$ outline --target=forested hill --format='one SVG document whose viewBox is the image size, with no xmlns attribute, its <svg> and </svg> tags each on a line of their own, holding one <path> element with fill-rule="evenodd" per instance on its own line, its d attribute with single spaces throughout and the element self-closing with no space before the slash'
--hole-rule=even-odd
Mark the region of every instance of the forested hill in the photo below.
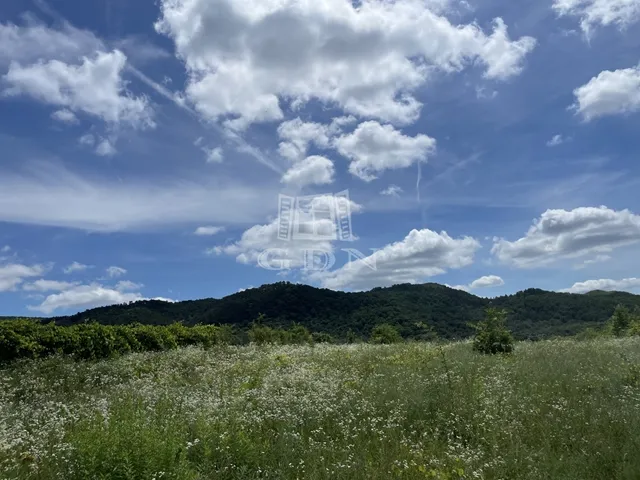
<svg viewBox="0 0 640 480">
<path fill-rule="evenodd" d="M 404 337 L 418 337 L 423 330 L 415 324 L 422 322 L 433 327 L 440 336 L 450 338 L 465 337 L 473 333 L 467 323 L 476 321 L 482 316 L 484 308 L 491 305 L 509 310 L 509 325 L 517 338 L 540 338 L 555 335 L 571 335 L 590 327 L 600 326 L 609 318 L 617 304 L 640 308 L 640 296 L 621 292 L 592 292 L 588 294 L 570 294 L 531 289 L 512 295 L 487 299 L 434 283 L 415 285 L 404 284 L 386 288 L 377 288 L 367 292 L 346 293 L 285 282 L 281 282 L 243 291 L 220 299 L 206 299 L 173 303 L 158 301 L 146 301 L 92 309 L 75 315 L 55 318 L 57 324 L 68 325 L 91 319 L 104 324 L 122 324 L 138 322 L 148 324 L 167 324 L 180 321 L 186 324 L 229 324 L 246 329 L 261 313 L 266 317 L 262 322 L 271 326 L 289 327 L 295 321 L 315 332 L 324 332 L 343 338 L 349 330 L 364 337 L 368 335 L 374 325 L 385 322 L 396 325 Z"/>
</svg>

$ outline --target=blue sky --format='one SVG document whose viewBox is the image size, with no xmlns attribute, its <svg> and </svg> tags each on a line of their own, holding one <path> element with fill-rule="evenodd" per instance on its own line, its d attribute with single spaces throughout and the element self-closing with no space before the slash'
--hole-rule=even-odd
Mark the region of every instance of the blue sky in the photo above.
<svg viewBox="0 0 640 480">
<path fill-rule="evenodd" d="M 286 280 L 341 290 L 362 290 L 399 283 L 439 282 L 485 296 L 501 295 L 532 287 L 581 293 L 597 288 L 640 292 L 640 166 L 637 156 L 640 146 L 640 0 L 459 1 L 447 0 L 327 0 L 323 3 L 288 0 L 33 1 L 7 0 L 0 5 L 0 295 L 3 315 L 64 315 L 95 306 L 152 298 L 175 300 L 222 296 L 265 283 Z M 315 198 L 314 205 L 335 208 L 334 194 L 348 190 L 353 239 L 278 237 L 279 195 Z M 309 225 L 322 229 L 329 220 L 316 218 Z M 347 247 L 361 253 L 349 257 Z"/>
</svg>

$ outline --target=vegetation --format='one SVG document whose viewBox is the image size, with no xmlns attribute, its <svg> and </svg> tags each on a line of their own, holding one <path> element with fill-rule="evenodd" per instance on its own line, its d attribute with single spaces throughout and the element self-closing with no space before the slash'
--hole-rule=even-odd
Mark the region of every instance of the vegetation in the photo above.
<svg viewBox="0 0 640 480">
<path fill-rule="evenodd" d="M 402 341 L 402 338 L 396 328 L 389 324 L 385 324 L 387 323 L 375 326 L 372 331 L 370 341 L 376 344 L 387 344 L 398 343 Z"/>
<path fill-rule="evenodd" d="M 476 333 L 473 342 L 473 350 L 486 354 L 509 353 L 513 352 L 513 338 L 506 326 L 507 311 L 494 308 L 487 308 L 484 320 L 475 325 Z"/>
<path fill-rule="evenodd" d="M 227 326 L 221 327 L 209 325 L 200 325 L 189 327 L 176 323 L 169 326 L 134 325 L 108 326 L 93 323 L 85 323 L 67 327 L 58 326 L 53 323 L 46 324 L 28 319 L 0 321 L 0 362 L 7 362 L 23 358 L 34 359 L 58 354 L 71 356 L 80 360 L 92 360 L 112 357 L 133 352 L 168 350 L 191 345 L 197 345 L 208 348 L 214 345 L 230 343 L 232 339 L 232 329 Z"/>
<path fill-rule="evenodd" d="M 514 355 L 481 355 L 472 351 L 470 342 L 439 344 L 409 342 L 397 344 L 220 346 L 208 349 L 193 346 L 175 350 L 136 353 L 111 359 L 87 362 L 60 357 L 15 362 L 0 369 L 0 479 L 170 479 L 174 480 L 219 479 L 374 479 L 427 479 L 636 480 L 640 471 L 640 337 L 607 337 L 588 341 L 562 339 L 517 343 Z"/>
<path fill-rule="evenodd" d="M 616 306 L 620 304 L 632 310 L 636 307 L 640 308 L 640 296 L 619 292 L 593 292 L 581 295 L 530 289 L 513 295 L 489 299 L 482 298 L 438 284 L 406 285 L 374 289 L 368 292 L 347 293 L 282 282 L 248 290 L 220 299 L 210 299 L 170 303 L 158 301 L 144 301 L 95 309 L 71 316 L 55 318 L 55 322 L 61 325 L 71 325 L 90 320 L 107 325 L 124 325 L 134 323 L 165 325 L 180 322 L 186 325 L 207 324 L 232 325 L 239 331 L 247 331 L 259 315 L 264 314 L 263 325 L 272 328 L 288 329 L 296 322 L 313 332 L 325 333 L 340 341 L 368 338 L 375 325 L 386 323 L 392 325 L 404 339 L 420 339 L 425 334 L 420 324 L 429 324 L 440 338 L 459 339 L 470 337 L 475 332 L 468 326 L 483 319 L 485 308 L 490 307 L 508 310 L 507 325 L 516 339 L 535 339 L 574 335 L 588 328 L 600 329 L 612 315 Z"/>
</svg>

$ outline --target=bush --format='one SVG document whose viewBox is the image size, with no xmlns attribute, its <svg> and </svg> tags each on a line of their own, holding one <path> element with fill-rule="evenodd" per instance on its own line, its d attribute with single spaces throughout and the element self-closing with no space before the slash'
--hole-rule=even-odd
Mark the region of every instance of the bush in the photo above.
<svg viewBox="0 0 640 480">
<path fill-rule="evenodd" d="M 507 311 L 490 307 L 485 310 L 485 318 L 477 324 L 472 326 L 476 329 L 476 334 L 473 340 L 473 350 L 486 354 L 509 353 L 513 352 L 513 338 L 510 332 L 506 327 L 506 323 Z"/>
<path fill-rule="evenodd" d="M 290 337 L 290 343 L 295 344 L 313 344 L 313 338 L 311 334 L 307 328 L 303 326 L 295 323 L 289 331 Z"/>
<path fill-rule="evenodd" d="M 330 334 L 322 332 L 314 332 L 312 335 L 313 342 L 316 343 L 334 343 L 335 341 L 333 337 Z"/>
<path fill-rule="evenodd" d="M 206 348 L 215 345 L 230 343 L 233 338 L 233 329 L 229 326 L 198 325 L 194 327 L 187 327 L 181 324 L 175 324 L 168 326 L 158 326 L 134 324 L 114 326 L 88 322 L 66 327 L 56 325 L 52 322 L 46 324 L 33 320 L 32 319 L 0 321 L 0 362 L 6 362 L 22 358 L 38 358 L 59 354 L 70 355 L 81 360 L 92 360 L 116 356 L 138 351 L 157 351 L 177 348 L 178 346 L 199 345 Z"/>
<path fill-rule="evenodd" d="M 371 343 L 380 344 L 387 344 L 398 343 L 402 341 L 402 337 L 396 328 L 389 324 L 381 324 L 374 327 L 371 334 L 370 341 Z"/>
<path fill-rule="evenodd" d="M 609 321 L 611 326 L 611 330 L 614 336 L 620 337 L 627 335 L 628 328 L 631 326 L 632 318 L 631 314 L 627 308 L 621 305 L 617 305 L 615 309 L 613 314 Z"/>
</svg>

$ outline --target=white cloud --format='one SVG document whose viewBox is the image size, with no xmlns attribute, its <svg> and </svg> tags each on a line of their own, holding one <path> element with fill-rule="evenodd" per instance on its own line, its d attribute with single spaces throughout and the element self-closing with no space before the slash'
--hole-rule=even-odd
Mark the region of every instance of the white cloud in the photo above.
<svg viewBox="0 0 640 480">
<path fill-rule="evenodd" d="M 562 135 L 558 134 L 553 136 L 550 140 L 546 142 L 547 147 L 551 147 L 559 145 L 565 142 L 566 140 Z"/>
<path fill-rule="evenodd" d="M 12 248 L 8 245 L 6 245 L 1 248 L 0 247 L 0 252 L 2 253 L 6 253 L 10 251 L 11 249 Z"/>
<path fill-rule="evenodd" d="M 194 179 L 167 178 L 159 180 L 101 179 L 82 177 L 48 163 L 30 163 L 26 176 L 0 169 L 0 221 L 81 229 L 89 231 L 126 231 L 195 224 L 244 224 L 257 222 L 276 208 L 278 193 L 274 186 L 268 188 L 239 184 L 237 180 L 220 177 L 201 177 Z M 273 203 L 264 202 L 264 198 L 273 198 Z"/>
<path fill-rule="evenodd" d="M 102 156 L 114 156 L 117 152 L 110 140 L 106 139 L 102 139 L 97 146 L 95 151 L 97 155 Z"/>
<path fill-rule="evenodd" d="M 420 283 L 430 277 L 445 273 L 449 269 L 461 268 L 473 263 L 473 258 L 480 245 L 475 239 L 468 237 L 453 239 L 445 232 L 438 233 L 427 229 L 413 230 L 401 241 L 387 245 L 364 259 L 354 260 L 331 272 L 320 272 L 309 277 L 320 282 L 323 287 L 334 289 L 365 290 L 375 287 L 404 283 Z"/>
<path fill-rule="evenodd" d="M 115 289 L 121 292 L 124 292 L 134 290 L 138 290 L 144 287 L 144 285 L 132 282 L 132 281 L 127 280 L 123 280 L 121 281 L 120 281 L 116 284 Z"/>
<path fill-rule="evenodd" d="M 285 172 L 282 178 L 282 182 L 291 185 L 295 185 L 299 187 L 310 185 L 320 185 L 332 183 L 335 171 L 334 166 L 332 161 L 322 156 L 310 156 L 303 160 L 296 163 Z"/>
<path fill-rule="evenodd" d="M 476 24 L 454 25 L 426 2 L 415 0 L 388 2 L 364 0 L 357 6 L 350 0 L 329 0 L 321 2 L 242 0 L 221 0 L 213 3 L 205 0 L 162 0 L 161 17 L 156 26 L 157 31 L 173 38 L 178 57 L 184 60 L 188 75 L 186 96 L 204 116 L 214 119 L 226 119 L 227 126 L 244 129 L 251 122 L 281 120 L 283 116 L 280 99 L 290 100 L 293 108 L 299 108 L 312 99 L 340 107 L 349 113 L 399 123 L 411 123 L 417 119 L 421 105 L 411 94 L 423 84 L 433 70 L 459 71 L 470 65 L 484 66 L 486 77 L 503 79 L 519 73 L 525 56 L 535 47 L 535 40 L 527 36 L 511 42 L 501 18 L 494 21 L 493 32 L 488 35 Z"/>
<path fill-rule="evenodd" d="M 572 287 L 561 290 L 561 292 L 570 293 L 586 293 L 594 290 L 613 291 L 632 291 L 640 288 L 640 278 L 627 278 L 619 280 L 606 279 L 590 280 L 575 283 Z"/>
<path fill-rule="evenodd" d="M 69 109 L 75 113 L 80 112 L 100 118 L 111 126 L 124 123 L 135 128 L 153 127 L 152 110 L 146 98 L 142 96 L 136 97 L 127 91 L 121 75 L 126 63 L 126 57 L 122 52 L 115 50 L 109 53 L 99 52 L 90 57 L 83 57 L 79 65 L 66 63 L 59 60 L 42 61 L 26 66 L 14 61 L 10 65 L 9 70 L 3 78 L 9 86 L 3 93 L 10 96 L 25 95 L 48 104 Z"/>
<path fill-rule="evenodd" d="M 378 173 L 388 169 L 396 169 L 408 167 L 416 162 L 425 160 L 435 149 L 436 141 L 426 135 L 420 134 L 415 137 L 406 136 L 390 125 L 382 125 L 375 121 L 367 121 L 359 125 L 354 132 L 340 137 L 335 140 L 335 146 L 339 153 L 351 160 L 349 168 L 350 173 L 366 181 L 376 180 Z"/>
<path fill-rule="evenodd" d="M 201 236 L 212 236 L 224 231 L 226 227 L 214 226 L 201 226 L 203 227 L 199 227 L 194 231 L 194 235 Z"/>
<path fill-rule="evenodd" d="M 115 47 L 126 54 L 134 63 L 139 65 L 152 62 L 161 59 L 170 58 L 173 54 L 154 44 L 149 42 L 145 36 L 130 35 L 115 42 Z M 171 78 L 165 76 L 165 78 Z"/>
<path fill-rule="evenodd" d="M 71 274 L 71 273 L 84 271 L 90 268 L 94 267 L 90 265 L 86 265 L 75 261 L 73 263 L 64 268 L 64 270 L 63 270 L 65 274 Z"/>
<path fill-rule="evenodd" d="M 27 278 L 42 276 L 47 270 L 43 265 L 36 265 L 30 266 L 19 264 L 6 264 L 4 265 L 0 265 L 0 292 L 13 290 Z"/>
<path fill-rule="evenodd" d="M 44 292 L 55 291 L 64 291 L 74 287 L 78 284 L 74 282 L 70 282 L 51 280 L 39 279 L 33 282 L 23 285 L 23 290 L 28 291 Z"/>
<path fill-rule="evenodd" d="M 123 292 L 116 289 L 101 285 L 96 283 L 85 285 L 79 285 L 65 291 L 47 296 L 41 304 L 36 306 L 27 306 L 31 310 L 41 312 L 48 315 L 59 309 L 85 309 L 115 304 L 127 303 L 143 299 L 140 293 L 134 292 Z"/>
<path fill-rule="evenodd" d="M 111 278 L 116 278 L 126 274 L 127 270 L 123 268 L 116 266 L 111 266 L 106 269 L 106 271 L 107 275 Z"/>
<path fill-rule="evenodd" d="M 547 210 L 540 218 L 535 220 L 524 237 L 512 242 L 504 239 L 495 239 L 492 252 L 502 262 L 525 268 L 544 266 L 561 259 L 581 257 L 587 255 L 608 253 L 619 247 L 640 242 L 640 217 L 627 210 L 616 211 L 603 207 L 581 207 L 570 211 L 562 210 Z"/>
<path fill-rule="evenodd" d="M 402 188 L 394 184 L 393 184 L 388 187 L 380 192 L 381 195 L 388 196 L 399 197 L 399 194 L 403 192 Z"/>
<path fill-rule="evenodd" d="M 463 291 L 470 293 L 473 289 L 495 287 L 504 285 L 504 282 L 502 278 L 494 275 L 484 276 L 475 280 L 467 285 L 451 285 L 445 284 L 447 287 Z"/>
<path fill-rule="evenodd" d="M 298 238 L 296 230 L 289 241 L 279 238 L 280 225 L 277 219 L 265 225 L 255 225 L 244 232 L 236 243 L 211 248 L 206 253 L 219 255 L 223 254 L 233 256 L 240 263 L 257 265 L 262 255 L 262 262 L 276 269 L 286 270 L 303 267 L 305 260 L 305 251 L 317 250 L 315 251 L 333 252 L 332 235 L 335 240 L 335 223 L 328 219 L 313 218 L 294 222 L 305 227 L 305 232 L 313 232 L 314 238 Z M 313 209 L 318 209 L 328 204 L 332 207 L 335 203 L 332 196 L 318 196 L 313 199 Z M 350 207 L 351 213 L 357 213 L 362 208 L 351 200 Z M 269 251 L 273 252 L 271 254 L 263 253 Z"/>
<path fill-rule="evenodd" d="M 634 113 L 640 111 L 640 65 L 635 67 L 601 72 L 587 83 L 575 89 L 573 93 L 576 98 L 576 103 L 571 107 L 587 121 L 600 117 L 610 115 L 621 115 Z"/>
<path fill-rule="evenodd" d="M 586 35 L 590 35 L 593 29 L 598 25 L 603 26 L 615 25 L 620 28 L 624 28 L 640 20 L 640 0 L 555 0 L 553 6 L 554 10 L 561 16 L 572 16 L 579 17 L 581 21 L 581 28 Z"/>
<path fill-rule="evenodd" d="M 10 23 L 0 24 L 0 66 L 15 61 L 26 63 L 55 58 L 64 61 L 72 61 L 104 48 L 102 43 L 92 32 L 77 29 L 66 23 L 58 30 L 52 29 L 30 18 L 29 24 L 25 26 L 20 26 Z"/>
<path fill-rule="evenodd" d="M 175 303 L 179 301 L 177 300 L 176 300 L 164 297 L 155 297 L 151 298 L 146 298 L 142 300 L 149 300 L 160 301 L 170 303 Z"/>
<path fill-rule="evenodd" d="M 505 284 L 504 280 L 500 277 L 495 275 L 491 275 L 487 276 L 484 276 L 477 279 L 470 283 L 469 286 L 470 289 L 487 288 L 501 286 Z"/>
<path fill-rule="evenodd" d="M 70 125 L 79 123 L 78 119 L 74 113 L 67 109 L 62 109 L 52 112 L 51 117 L 55 120 Z"/>
<path fill-rule="evenodd" d="M 220 147 L 209 149 L 204 147 L 203 151 L 205 152 L 206 156 L 207 163 L 221 163 L 224 158 L 223 149 Z"/>
<path fill-rule="evenodd" d="M 609 261 L 612 257 L 609 255 L 600 254 L 593 257 L 595 258 L 588 259 L 584 261 L 580 264 L 574 266 L 574 268 L 579 269 L 585 268 L 588 265 L 596 264 L 597 263 L 601 263 Z"/>
<path fill-rule="evenodd" d="M 89 146 L 93 146 L 95 143 L 95 139 L 94 135 L 90 134 L 86 134 L 81 136 L 78 140 L 78 142 L 82 145 Z"/>
<path fill-rule="evenodd" d="M 328 148 L 333 135 L 339 132 L 344 120 L 334 122 L 330 125 L 325 125 L 314 122 L 304 122 L 299 118 L 282 122 L 278 128 L 278 136 L 285 141 L 281 142 L 279 146 L 280 155 L 294 162 L 304 159 L 308 149 L 309 144 L 313 143 L 320 148 Z"/>
</svg>

